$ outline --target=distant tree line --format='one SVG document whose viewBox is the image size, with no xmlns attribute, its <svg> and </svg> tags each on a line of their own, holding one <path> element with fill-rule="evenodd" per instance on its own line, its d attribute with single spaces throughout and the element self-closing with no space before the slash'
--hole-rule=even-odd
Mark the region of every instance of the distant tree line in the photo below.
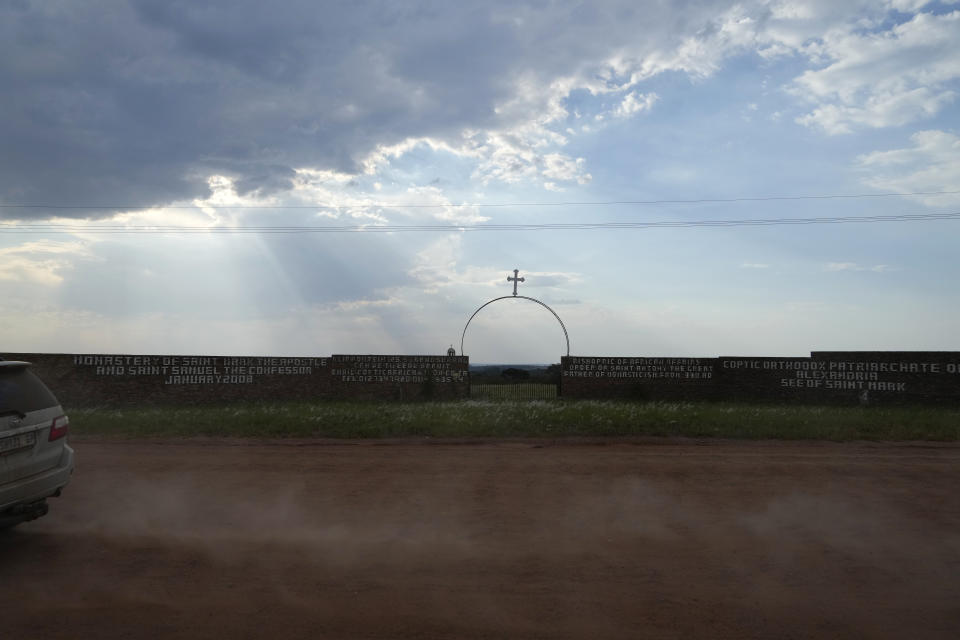
<svg viewBox="0 0 960 640">
<path fill-rule="evenodd" d="M 476 384 L 509 384 L 526 383 L 549 384 L 559 384 L 561 371 L 560 364 L 552 364 L 546 367 L 530 368 L 486 366 L 471 371 L 471 383 Z"/>
</svg>

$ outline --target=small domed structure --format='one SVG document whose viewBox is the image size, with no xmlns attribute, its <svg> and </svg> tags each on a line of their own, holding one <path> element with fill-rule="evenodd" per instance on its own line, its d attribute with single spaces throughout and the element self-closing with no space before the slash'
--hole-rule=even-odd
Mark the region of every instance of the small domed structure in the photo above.
<svg viewBox="0 0 960 640">
<path fill-rule="evenodd" d="M 456 356 L 456 351 L 451 345 L 448 349 L 447 352 L 447 356 Z"/>
</svg>

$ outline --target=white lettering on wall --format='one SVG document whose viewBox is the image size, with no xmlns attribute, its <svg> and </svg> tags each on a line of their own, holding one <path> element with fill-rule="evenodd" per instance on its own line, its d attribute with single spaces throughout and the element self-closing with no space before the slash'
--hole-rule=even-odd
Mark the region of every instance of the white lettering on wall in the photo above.
<svg viewBox="0 0 960 640">
<path fill-rule="evenodd" d="M 957 363 L 918 362 L 894 360 L 856 361 L 803 359 L 799 360 L 770 360 L 760 362 L 763 369 L 792 372 L 794 376 L 779 378 L 779 386 L 787 388 L 820 388 L 828 390 L 874 391 L 881 392 L 906 393 L 909 389 L 909 381 L 899 377 L 905 375 L 924 378 L 957 373 L 960 369 Z M 736 369 L 741 361 L 729 360 L 724 362 L 724 368 Z"/>
<path fill-rule="evenodd" d="M 461 356 L 388 356 L 366 355 L 335 355 L 332 359 L 331 375 L 335 381 L 344 382 L 397 383 L 423 383 L 429 380 L 438 383 L 454 383 L 465 382 L 467 378 L 467 359 Z"/>
<path fill-rule="evenodd" d="M 92 368 L 95 376 L 109 377 L 126 379 L 144 377 L 159 377 L 164 385 L 195 385 L 254 384 L 259 376 L 308 376 L 328 366 L 330 358 L 310 357 L 282 358 L 268 357 L 171 356 L 126 356 L 104 355 L 76 355 L 73 364 L 81 368 Z"/>
<path fill-rule="evenodd" d="M 713 364 L 709 361 L 692 358 L 623 358 L 603 357 L 599 358 L 581 357 L 569 357 L 563 371 L 563 377 L 575 378 L 642 379 L 665 380 L 707 380 L 713 377 Z"/>
</svg>

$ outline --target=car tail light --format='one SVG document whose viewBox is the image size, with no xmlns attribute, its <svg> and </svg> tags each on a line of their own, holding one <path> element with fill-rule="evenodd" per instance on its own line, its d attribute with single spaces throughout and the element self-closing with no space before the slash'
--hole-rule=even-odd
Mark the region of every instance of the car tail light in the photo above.
<svg viewBox="0 0 960 640">
<path fill-rule="evenodd" d="M 65 416 L 60 416 L 54 419 L 51 428 L 48 440 L 52 442 L 66 436 L 69 428 L 69 421 L 68 417 L 64 415 Z"/>
</svg>

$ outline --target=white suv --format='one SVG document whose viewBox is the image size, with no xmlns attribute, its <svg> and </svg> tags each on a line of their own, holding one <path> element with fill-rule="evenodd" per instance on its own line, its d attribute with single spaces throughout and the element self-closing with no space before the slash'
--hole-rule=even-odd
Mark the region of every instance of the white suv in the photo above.
<svg viewBox="0 0 960 640">
<path fill-rule="evenodd" d="M 47 514 L 46 498 L 59 496 L 74 470 L 74 450 L 67 445 L 68 419 L 54 395 L 28 368 L 29 363 L 3 360 L 0 356 L 0 530 Z"/>
</svg>

